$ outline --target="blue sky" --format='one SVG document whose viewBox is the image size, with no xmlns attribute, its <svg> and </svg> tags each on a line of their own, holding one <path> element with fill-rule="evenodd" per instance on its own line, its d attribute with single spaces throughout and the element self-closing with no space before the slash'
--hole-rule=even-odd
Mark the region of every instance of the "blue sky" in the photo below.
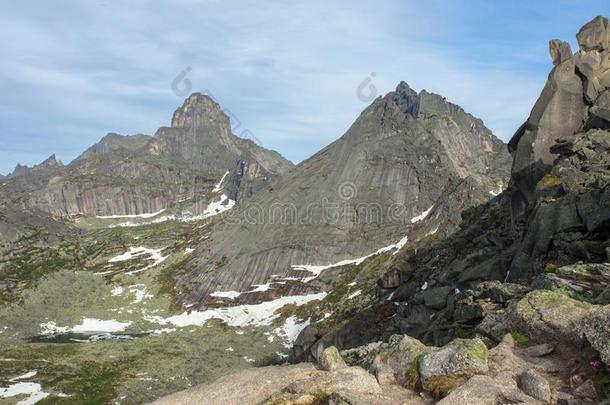
<svg viewBox="0 0 610 405">
<path fill-rule="evenodd" d="M 0 6 L 0 141 L 0 173 L 9 173 L 18 162 L 31 165 L 54 153 L 67 163 L 108 132 L 150 134 L 170 121 L 172 113 L 184 100 L 172 90 L 172 82 L 186 67 L 193 91 L 207 90 L 241 122 L 235 133 L 248 129 L 266 147 L 275 149 L 294 162 L 302 161 L 342 134 L 369 102 L 357 97 L 357 87 L 369 77 L 379 95 L 389 92 L 403 79 L 417 90 L 424 88 L 441 94 L 482 119 L 500 137 L 506 141 L 527 116 L 544 83 L 551 66 L 547 40 L 554 38 L 568 40 L 576 51 L 574 35 L 583 24 L 598 14 L 610 15 L 610 4 L 606 1 L 356 1 L 198 1 L 188 0 L 60 1 L 4 1 Z"/>
</svg>

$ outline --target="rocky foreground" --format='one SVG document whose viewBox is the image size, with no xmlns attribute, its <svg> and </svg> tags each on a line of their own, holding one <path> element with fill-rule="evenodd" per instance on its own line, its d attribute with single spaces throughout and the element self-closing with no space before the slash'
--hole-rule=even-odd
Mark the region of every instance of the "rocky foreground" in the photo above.
<svg viewBox="0 0 610 405">
<path fill-rule="evenodd" d="M 334 346 L 322 349 L 317 355 L 317 364 L 306 363 L 250 369 L 222 378 L 211 384 L 196 387 L 159 400 L 156 404 L 197 403 L 220 404 L 414 404 L 491 404 L 510 403 L 543 404 L 552 403 L 567 404 L 600 403 L 609 392 L 610 370 L 607 365 L 610 361 L 610 305 L 596 305 L 569 297 L 566 291 L 555 289 L 533 290 L 518 284 L 491 282 L 482 284 L 477 289 L 457 293 L 455 310 L 477 316 L 481 310 L 487 313 L 478 326 L 477 336 L 469 339 L 456 338 L 443 347 L 428 346 L 407 335 L 394 335 L 385 342 L 377 342 L 339 352 Z M 610 279 L 610 265 L 564 269 L 559 274 L 576 274 L 581 281 L 596 278 L 607 286 Z"/>
</svg>

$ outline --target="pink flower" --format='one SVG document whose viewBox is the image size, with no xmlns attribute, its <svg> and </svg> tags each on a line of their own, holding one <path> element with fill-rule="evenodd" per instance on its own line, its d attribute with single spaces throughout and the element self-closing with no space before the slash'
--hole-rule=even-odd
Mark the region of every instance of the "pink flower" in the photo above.
<svg viewBox="0 0 610 405">
<path fill-rule="evenodd" d="M 596 369 L 601 365 L 601 361 L 597 360 L 593 359 L 595 360 L 591 360 L 589 364 L 592 368 Z"/>
</svg>

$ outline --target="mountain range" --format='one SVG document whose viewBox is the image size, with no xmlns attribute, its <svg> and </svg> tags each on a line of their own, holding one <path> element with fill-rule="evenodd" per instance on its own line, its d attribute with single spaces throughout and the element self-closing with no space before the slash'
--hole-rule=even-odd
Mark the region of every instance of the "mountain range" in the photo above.
<svg viewBox="0 0 610 405">
<path fill-rule="evenodd" d="M 191 386 L 159 403 L 371 404 L 540 403 L 596 403 L 609 396 L 610 236 L 610 22 L 597 16 L 577 33 L 579 50 L 574 53 L 567 42 L 551 40 L 549 47 L 553 68 L 529 116 L 506 145 L 481 121 L 444 97 L 400 82 L 395 90 L 372 101 L 343 135 L 297 166 L 251 139 L 234 136 L 229 115 L 208 95 L 193 92 L 174 113 L 169 127 L 160 127 L 154 135 L 109 133 L 66 166 L 53 155 L 34 167 L 19 166 L 0 181 L 0 351 L 6 354 L 0 372 L 0 399 L 18 391 L 33 400 L 84 403 L 146 403 Z"/>
</svg>

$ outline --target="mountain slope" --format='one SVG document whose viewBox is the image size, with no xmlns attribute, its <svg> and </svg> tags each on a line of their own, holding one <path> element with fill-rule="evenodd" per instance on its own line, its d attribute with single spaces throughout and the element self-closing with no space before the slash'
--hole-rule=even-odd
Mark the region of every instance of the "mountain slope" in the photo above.
<svg viewBox="0 0 610 405">
<path fill-rule="evenodd" d="M 184 291 L 190 291 L 182 298 L 190 303 L 202 303 L 211 292 L 226 290 L 244 291 L 254 285 L 267 283 L 273 275 L 295 277 L 294 265 L 328 264 L 342 259 L 362 256 L 405 237 L 416 240 L 430 233 L 452 231 L 460 221 L 459 213 L 462 209 L 487 200 L 507 183 L 510 159 L 504 145 L 479 120 L 438 95 L 422 91 L 418 94 L 403 82 L 391 93 L 374 101 L 343 136 L 281 177 L 276 183 L 247 200 L 225 220 L 213 225 L 209 238 L 204 241 L 179 284 Z M 417 219 L 425 217 L 430 219 L 421 224 Z"/>
</svg>

